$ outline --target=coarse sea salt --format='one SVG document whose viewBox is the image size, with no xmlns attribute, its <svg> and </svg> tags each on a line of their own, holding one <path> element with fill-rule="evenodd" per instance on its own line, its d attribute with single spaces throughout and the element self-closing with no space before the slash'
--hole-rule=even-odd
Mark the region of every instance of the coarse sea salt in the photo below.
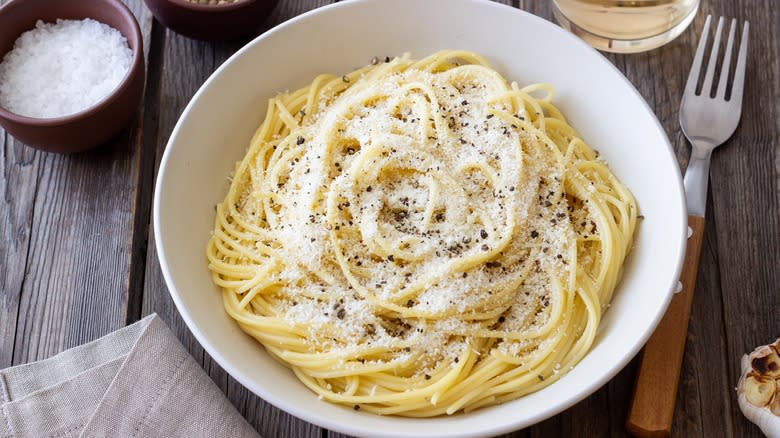
<svg viewBox="0 0 780 438">
<path fill-rule="evenodd" d="M 16 114 L 38 118 L 52 118 L 74 114 L 95 105 L 116 89 L 129 70 L 132 63 L 133 53 L 125 37 L 116 29 L 92 19 L 78 20 L 59 20 L 55 23 L 37 22 L 35 29 L 23 33 L 16 41 L 13 49 L 7 53 L 0 65 L 0 106 Z"/>
</svg>

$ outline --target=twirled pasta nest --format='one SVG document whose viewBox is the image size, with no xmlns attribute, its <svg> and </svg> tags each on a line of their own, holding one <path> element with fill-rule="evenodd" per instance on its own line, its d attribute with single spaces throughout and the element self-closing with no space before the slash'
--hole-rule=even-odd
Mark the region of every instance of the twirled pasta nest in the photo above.
<svg viewBox="0 0 780 438">
<path fill-rule="evenodd" d="M 541 83 L 522 88 L 507 81 L 475 53 L 444 50 L 416 62 L 406 56 L 372 64 L 341 77 L 321 74 L 308 87 L 270 99 L 265 120 L 255 134 L 245 157 L 236 167 L 228 196 L 218 207 L 214 233 L 207 250 L 214 282 L 222 288 L 226 311 L 273 356 L 292 369 L 302 382 L 325 399 L 381 414 L 420 416 L 450 414 L 510 400 L 549 385 L 578 362 L 591 347 L 602 313 L 610 300 L 633 235 L 638 210 L 632 196 L 552 105 L 553 87 Z"/>
</svg>

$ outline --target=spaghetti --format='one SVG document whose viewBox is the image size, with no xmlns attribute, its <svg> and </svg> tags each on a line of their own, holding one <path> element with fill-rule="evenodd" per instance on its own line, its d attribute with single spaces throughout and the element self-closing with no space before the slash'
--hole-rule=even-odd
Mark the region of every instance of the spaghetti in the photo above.
<svg viewBox="0 0 780 438">
<path fill-rule="evenodd" d="M 549 385 L 577 363 L 590 349 L 603 311 L 609 303 L 632 240 L 638 210 L 632 196 L 552 105 L 553 88 L 543 83 L 522 87 L 508 82 L 475 53 L 444 50 L 417 61 L 405 56 L 369 65 L 343 76 L 321 75 L 305 88 L 273 98 L 243 160 L 237 164 L 226 199 L 217 206 L 215 228 L 206 250 L 214 282 L 221 288 L 226 312 L 322 399 L 379 414 L 425 417 L 470 410 L 514 399 Z"/>
</svg>

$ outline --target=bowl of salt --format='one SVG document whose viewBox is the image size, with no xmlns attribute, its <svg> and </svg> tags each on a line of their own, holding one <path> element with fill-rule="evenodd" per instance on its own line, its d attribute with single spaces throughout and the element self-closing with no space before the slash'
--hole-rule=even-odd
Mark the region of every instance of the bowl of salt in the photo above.
<svg viewBox="0 0 780 438">
<path fill-rule="evenodd" d="M 51 152 L 67 153 L 83 151 L 103 144 L 120 132 L 135 115 L 143 93 L 145 73 L 141 31 L 132 12 L 119 0 L 14 0 L 0 8 L 0 125 L 9 133 L 28 146 Z"/>
</svg>

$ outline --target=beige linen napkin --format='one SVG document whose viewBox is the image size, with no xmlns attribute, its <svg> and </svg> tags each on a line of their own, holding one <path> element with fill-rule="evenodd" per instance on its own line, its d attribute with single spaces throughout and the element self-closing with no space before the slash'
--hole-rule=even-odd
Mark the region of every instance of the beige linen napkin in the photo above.
<svg viewBox="0 0 780 438">
<path fill-rule="evenodd" d="M 259 437 L 255 431 L 237 411 L 199 365 L 188 353 L 159 317 L 151 315 L 144 319 L 95 341 L 66 351 L 46 360 L 0 370 L 0 437 L 47 437 L 51 438 L 120 436 L 125 437 Z"/>
</svg>

